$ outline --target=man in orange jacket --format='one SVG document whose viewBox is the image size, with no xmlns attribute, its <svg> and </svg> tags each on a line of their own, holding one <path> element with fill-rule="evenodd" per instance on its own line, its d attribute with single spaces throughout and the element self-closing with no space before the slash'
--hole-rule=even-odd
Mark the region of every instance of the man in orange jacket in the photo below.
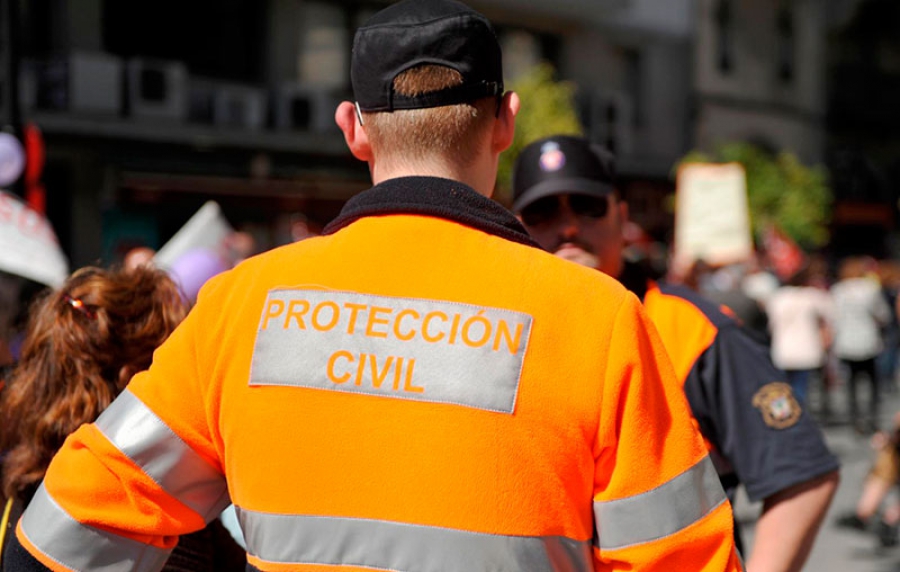
<svg viewBox="0 0 900 572">
<path fill-rule="evenodd" d="M 580 137 L 552 136 L 529 144 L 517 159 L 514 175 L 514 209 L 530 233 L 548 252 L 616 277 L 640 297 L 669 354 L 697 422 L 709 446 L 723 485 L 732 499 L 739 483 L 743 483 L 751 500 L 764 502 L 748 564 L 749 572 L 801 570 L 838 483 L 838 460 L 831 454 L 812 418 L 802 409 L 768 355 L 768 349 L 751 339 L 731 317 L 687 288 L 657 283 L 623 260 L 623 227 L 628 218 L 628 209 L 615 186 L 614 160 L 608 151 Z"/>
<path fill-rule="evenodd" d="M 52 463 L 42 486 L 20 521 L 8 559 L 15 570 L 157 570 L 180 535 L 200 528 L 231 499 L 245 535 L 250 566 L 258 570 L 526 571 L 595 570 L 737 571 L 741 566 L 733 544 L 732 513 L 666 356 L 637 299 L 612 279 L 541 252 L 515 218 L 491 200 L 499 155 L 511 142 L 519 98 L 503 91 L 499 44 L 486 18 L 453 0 L 404 0 L 377 13 L 355 36 L 351 72 L 356 103 L 342 102 L 335 114 L 352 154 L 369 164 L 375 186 L 350 201 L 320 236 L 254 257 L 206 284 L 192 313 L 98 421 L 75 432 Z"/>
</svg>

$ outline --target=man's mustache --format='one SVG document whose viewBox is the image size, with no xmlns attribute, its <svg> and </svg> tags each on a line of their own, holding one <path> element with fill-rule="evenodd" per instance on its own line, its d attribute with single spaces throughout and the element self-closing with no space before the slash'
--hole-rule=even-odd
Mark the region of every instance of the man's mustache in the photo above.
<svg viewBox="0 0 900 572">
<path fill-rule="evenodd" d="M 591 246 L 587 243 L 581 240 L 576 238 L 577 239 L 561 239 L 557 240 L 551 252 L 556 252 L 560 250 L 563 245 L 571 245 L 581 249 L 590 254 L 596 254 Z"/>
</svg>

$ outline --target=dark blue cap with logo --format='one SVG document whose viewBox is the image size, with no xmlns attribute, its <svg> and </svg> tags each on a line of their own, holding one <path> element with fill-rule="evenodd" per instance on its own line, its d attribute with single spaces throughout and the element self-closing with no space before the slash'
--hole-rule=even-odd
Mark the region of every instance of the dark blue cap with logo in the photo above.
<svg viewBox="0 0 900 572">
<path fill-rule="evenodd" d="M 602 196 L 613 192 L 615 181 L 615 166 L 613 154 L 601 146 L 581 137 L 560 135 L 537 140 L 523 149 L 516 161 L 513 176 L 513 211 L 518 213 L 527 205 L 541 198 L 559 194 L 582 194 Z"/>
<path fill-rule="evenodd" d="M 501 50 L 492 26 L 484 16 L 456 0 L 403 0 L 376 13 L 356 32 L 351 61 L 351 79 L 355 100 L 362 111 L 372 112 L 435 107 L 471 102 L 481 98 L 503 95 L 503 82 Z M 393 81 L 400 73 L 417 66 L 428 64 L 446 66 L 462 74 L 463 83 L 458 86 L 414 96 L 402 96 L 394 92 Z"/>
</svg>

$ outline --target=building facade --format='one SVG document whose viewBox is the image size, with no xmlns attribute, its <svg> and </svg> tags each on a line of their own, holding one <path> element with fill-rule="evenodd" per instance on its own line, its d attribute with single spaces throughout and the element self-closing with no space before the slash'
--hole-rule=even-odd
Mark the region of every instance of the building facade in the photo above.
<svg viewBox="0 0 900 572">
<path fill-rule="evenodd" d="M 698 0 L 693 80 L 696 111 L 694 128 L 696 147 L 708 150 L 720 143 L 735 140 L 755 142 L 774 151 L 791 150 L 806 163 L 820 163 L 824 160 L 826 95 L 826 35 L 828 21 L 821 2 L 814 0 Z"/>
<path fill-rule="evenodd" d="M 387 2 L 372 0 L 253 0 L 122 2 L 107 0 L 0 0 L 17 4 L 21 32 L 17 88 L 21 120 L 39 126 L 46 144 L 47 211 L 74 266 L 118 262 L 126 249 L 142 243 L 157 248 L 206 200 L 216 199 L 233 225 L 253 233 L 262 249 L 289 241 L 291 223 L 299 217 L 315 226 L 326 223 L 349 197 L 368 186 L 368 170 L 349 155 L 333 122 L 335 104 L 349 97 L 349 60 L 353 29 Z M 577 85 L 577 105 L 587 136 L 614 149 L 636 220 L 662 239 L 672 224 L 666 198 L 673 190 L 672 167 L 688 150 L 731 138 L 758 140 L 774 147 L 795 150 L 805 161 L 821 161 L 823 124 L 823 51 L 825 26 L 813 0 L 555 0 L 470 0 L 497 25 L 509 80 L 540 61 L 550 61 L 560 78 Z"/>
</svg>

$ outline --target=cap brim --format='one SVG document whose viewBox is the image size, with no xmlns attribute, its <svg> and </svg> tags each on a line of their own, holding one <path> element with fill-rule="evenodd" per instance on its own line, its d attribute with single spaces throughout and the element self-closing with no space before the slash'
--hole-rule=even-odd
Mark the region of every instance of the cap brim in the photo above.
<svg viewBox="0 0 900 572">
<path fill-rule="evenodd" d="M 611 184 L 583 178 L 559 178 L 561 179 L 546 180 L 530 188 L 513 202 L 512 210 L 518 214 L 524 207 L 539 199 L 549 196 L 564 194 L 583 194 L 597 196 L 605 196 L 613 192 L 614 188 Z"/>
</svg>

